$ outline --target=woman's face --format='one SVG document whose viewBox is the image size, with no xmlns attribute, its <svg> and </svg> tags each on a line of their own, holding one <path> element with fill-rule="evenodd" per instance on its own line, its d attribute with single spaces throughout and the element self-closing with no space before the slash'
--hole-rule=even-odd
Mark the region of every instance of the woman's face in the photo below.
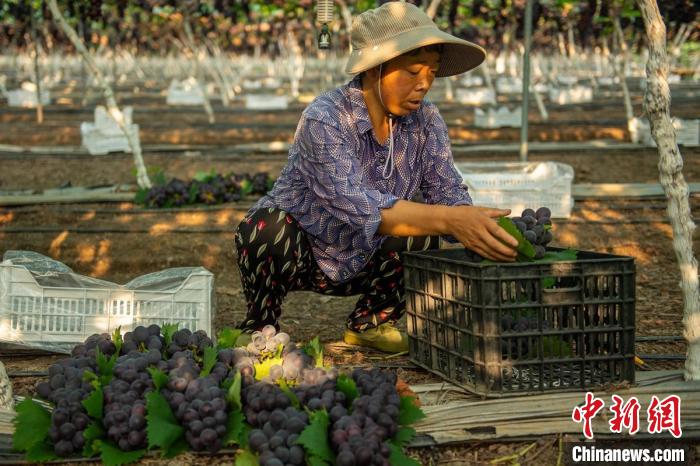
<svg viewBox="0 0 700 466">
<path fill-rule="evenodd" d="M 381 97 L 388 111 L 397 116 L 404 116 L 418 109 L 423 98 L 431 87 L 440 63 L 440 54 L 435 51 L 429 51 L 421 49 L 414 55 L 407 54 L 397 57 L 389 61 L 382 66 L 381 88 Z"/>
</svg>

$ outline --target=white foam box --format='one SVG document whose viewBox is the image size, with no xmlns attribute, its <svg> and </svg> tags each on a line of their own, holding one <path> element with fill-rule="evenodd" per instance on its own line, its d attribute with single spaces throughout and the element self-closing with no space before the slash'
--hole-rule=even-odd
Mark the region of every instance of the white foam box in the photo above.
<svg viewBox="0 0 700 466">
<path fill-rule="evenodd" d="M 484 85 L 483 78 L 479 76 L 473 75 L 468 74 L 463 77 L 460 82 L 462 86 L 467 87 L 480 87 Z"/>
<path fill-rule="evenodd" d="M 574 202 L 571 191 L 575 171 L 570 165 L 557 162 L 462 162 L 455 164 L 470 192 L 474 205 L 510 209 L 516 215 L 526 208 L 536 208 L 544 206 L 550 208 L 554 218 L 569 218 Z"/>
<path fill-rule="evenodd" d="M 211 336 L 213 275 L 205 270 L 194 272 L 168 290 L 132 290 L 117 285 L 113 288 L 93 287 L 41 286 L 25 266 L 0 263 L 0 340 L 32 346 L 57 346 L 74 345 L 81 342 L 94 333 L 110 333 L 119 326 L 122 333 L 141 325 L 179 323 L 181 327 L 204 330 Z"/>
<path fill-rule="evenodd" d="M 672 123 L 676 132 L 676 144 L 690 147 L 700 145 L 700 119 L 687 119 L 673 118 Z M 650 124 L 646 118 L 634 118 L 630 126 L 630 130 L 632 142 L 652 147 L 656 147 L 656 143 L 653 138 L 651 133 Z"/>
<path fill-rule="evenodd" d="M 36 84 L 32 82 L 24 81 L 19 89 L 12 90 L 7 92 L 8 105 L 14 107 L 33 108 L 37 108 Z M 50 93 L 47 89 L 43 88 L 41 90 L 41 101 L 42 105 L 50 105 Z"/>
<path fill-rule="evenodd" d="M 501 77 L 496 80 L 496 89 L 499 94 L 518 94 L 522 93 L 523 87 L 522 79 L 518 78 L 510 77 Z"/>
<path fill-rule="evenodd" d="M 549 94 L 549 99 L 554 103 L 562 105 L 580 103 L 591 102 L 593 98 L 593 89 L 589 86 L 578 85 L 567 88 L 560 88 L 550 89 Z"/>
<path fill-rule="evenodd" d="M 252 90 L 262 89 L 263 84 L 262 80 L 256 79 L 244 79 L 241 84 L 242 84 L 243 89 Z"/>
<path fill-rule="evenodd" d="M 83 122 L 80 127 L 83 147 L 85 147 L 91 155 L 105 155 L 111 152 L 120 152 L 131 153 L 132 149 L 129 143 L 128 139 L 114 119 L 109 114 L 103 106 L 97 106 L 95 110 L 95 122 Z M 130 134 L 139 145 L 139 126 L 132 123 L 132 107 L 125 107 L 122 116 Z"/>
<path fill-rule="evenodd" d="M 245 108 L 251 110 L 283 110 L 288 108 L 288 101 L 287 96 L 283 96 L 263 94 L 252 94 L 245 96 Z"/>
<path fill-rule="evenodd" d="M 522 123 L 522 107 L 519 106 L 512 110 L 504 106 L 501 106 L 496 109 L 491 107 L 483 111 L 481 108 L 475 108 L 475 126 L 482 128 L 520 127 Z"/>
<path fill-rule="evenodd" d="M 172 80 L 167 91 L 166 103 L 169 105 L 204 105 L 204 94 L 200 85 L 195 78 L 191 77 L 185 80 Z"/>
<path fill-rule="evenodd" d="M 481 88 L 458 88 L 456 91 L 456 99 L 459 103 L 467 105 L 496 105 L 496 96 L 494 91 L 488 88 L 483 87 Z"/>
<path fill-rule="evenodd" d="M 559 84 L 567 86 L 572 86 L 576 84 L 579 80 L 579 78 L 575 76 L 567 75 L 560 75 L 556 77 Z"/>
</svg>

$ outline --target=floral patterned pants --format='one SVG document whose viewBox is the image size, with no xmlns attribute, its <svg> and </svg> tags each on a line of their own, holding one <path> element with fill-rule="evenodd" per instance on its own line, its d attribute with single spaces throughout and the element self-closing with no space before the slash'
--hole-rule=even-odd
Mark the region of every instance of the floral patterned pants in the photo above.
<svg viewBox="0 0 700 466">
<path fill-rule="evenodd" d="M 348 281 L 340 283 L 332 281 L 317 266 L 306 233 L 292 216 L 281 210 L 273 208 L 263 208 L 250 213 L 239 225 L 234 238 L 243 288 L 247 303 L 247 315 L 239 327 L 247 331 L 258 330 L 268 324 L 276 325 L 281 313 L 281 304 L 288 292 L 298 290 L 312 291 L 326 295 L 341 296 L 361 295 L 353 311 L 346 320 L 346 326 L 353 331 L 363 331 L 387 322 L 396 322 L 405 312 L 403 273 L 400 252 L 439 248 L 439 236 L 405 237 L 389 237 L 368 261 L 364 269 Z"/>
</svg>

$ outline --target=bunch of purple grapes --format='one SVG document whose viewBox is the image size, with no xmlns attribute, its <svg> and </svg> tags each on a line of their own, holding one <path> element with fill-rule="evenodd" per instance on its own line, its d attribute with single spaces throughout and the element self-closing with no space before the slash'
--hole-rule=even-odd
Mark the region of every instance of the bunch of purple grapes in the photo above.
<svg viewBox="0 0 700 466">
<path fill-rule="evenodd" d="M 244 412 L 248 423 L 253 427 L 248 436 L 248 443 L 251 449 L 259 455 L 259 462 L 261 466 L 267 466 L 302 465 L 306 464 L 304 448 L 296 443 L 299 436 L 309 423 L 309 418 L 306 413 L 293 407 L 288 396 L 276 385 L 262 382 L 259 382 L 246 386 L 242 392 L 242 399 L 245 407 Z"/>
<path fill-rule="evenodd" d="M 103 424 L 107 431 L 107 437 L 115 443 L 123 451 L 136 450 L 147 447 L 146 422 L 146 395 L 154 389 L 152 378 L 147 369 L 151 367 L 156 367 L 162 370 L 166 367 L 160 351 L 156 349 L 151 349 L 146 352 L 132 350 L 118 358 L 113 369 L 113 377 L 104 389 L 104 413 Z M 133 333 L 140 329 L 146 329 L 138 326 Z"/>
<path fill-rule="evenodd" d="M 79 356 L 62 360 L 48 367 L 49 380 L 38 384 L 37 392 L 40 397 L 53 403 L 55 407 L 51 415 L 51 424 L 49 430 L 49 437 L 53 444 L 55 454 L 62 457 L 81 452 L 85 443 L 83 433 L 90 421 L 82 402 L 86 398 L 93 392 L 93 386 L 84 378 L 85 372 L 97 373 L 97 366 L 93 350 L 93 356 Z M 98 336 L 90 342 L 97 344 L 101 340 Z M 82 348 L 78 353 L 86 351 Z"/>
<path fill-rule="evenodd" d="M 363 465 L 389 465 L 389 458 L 391 451 L 387 443 L 398 431 L 398 421 L 400 402 L 400 397 L 396 389 L 396 375 L 390 372 L 384 372 L 378 369 L 367 371 L 357 368 L 352 375 L 360 395 L 352 402 L 352 415 L 346 414 L 334 420 L 331 429 L 331 444 L 336 454 L 336 466 Z"/>
<path fill-rule="evenodd" d="M 545 207 L 541 207 L 535 211 L 529 208 L 523 210 L 520 217 L 512 217 L 511 219 L 517 228 L 529 242 L 533 245 L 535 252 L 534 259 L 541 259 L 546 254 L 546 246 L 552 241 L 553 237 L 550 229 L 552 224 L 551 219 L 551 212 L 549 208 Z"/>
</svg>

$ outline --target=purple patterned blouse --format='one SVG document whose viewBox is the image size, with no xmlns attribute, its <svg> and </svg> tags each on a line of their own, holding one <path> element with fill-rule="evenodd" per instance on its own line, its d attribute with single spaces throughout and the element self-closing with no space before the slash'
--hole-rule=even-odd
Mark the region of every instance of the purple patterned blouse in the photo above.
<svg viewBox="0 0 700 466">
<path fill-rule="evenodd" d="M 288 161 L 271 191 L 259 200 L 251 210 L 274 207 L 290 213 L 308 234 L 314 256 L 321 270 L 331 279 L 337 282 L 349 280 L 361 270 L 386 237 L 377 233 L 381 220 L 380 209 L 389 208 L 400 199 L 410 200 L 420 191 L 427 203 L 448 205 L 471 204 L 471 199 L 453 162 L 447 128 L 435 105 L 425 100 L 416 111 L 395 120 L 394 133 L 394 172 L 387 180 L 381 174 L 389 152 L 389 143 L 382 145 L 376 141 L 361 87 L 361 82 L 358 75 L 347 84 L 317 97 L 302 113 L 289 154 Z"/>
</svg>

